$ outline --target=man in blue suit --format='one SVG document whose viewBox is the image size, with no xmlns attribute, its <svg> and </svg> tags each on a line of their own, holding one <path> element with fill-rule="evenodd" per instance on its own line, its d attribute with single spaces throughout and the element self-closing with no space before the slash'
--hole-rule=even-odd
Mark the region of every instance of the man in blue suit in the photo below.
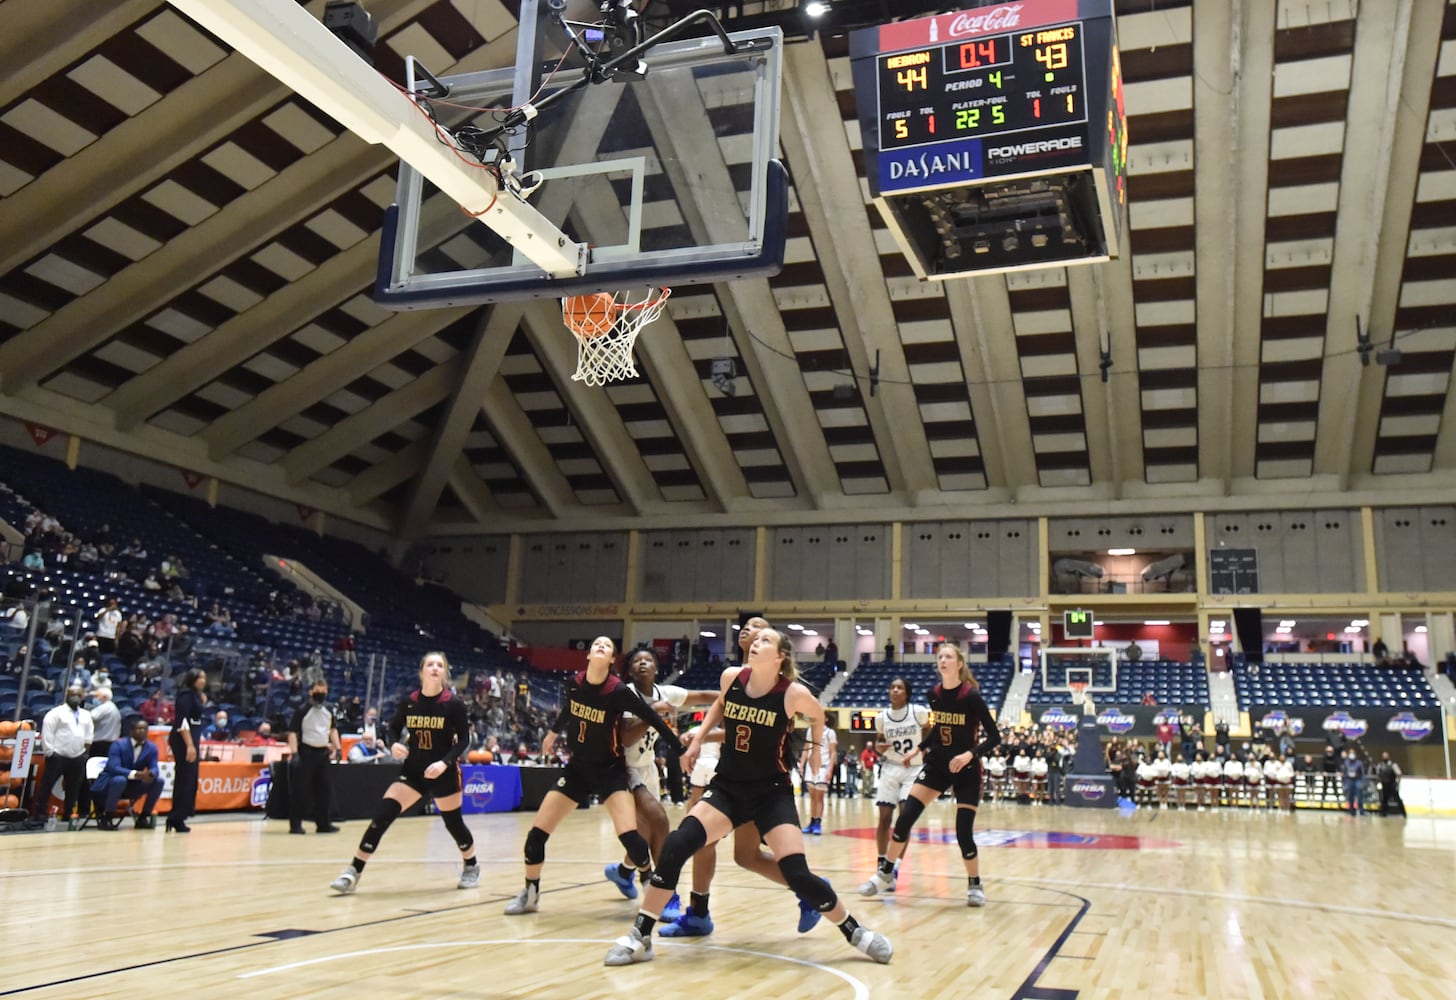
<svg viewBox="0 0 1456 1000">
<path fill-rule="evenodd" d="M 117 830 L 121 821 L 114 814 L 123 795 L 134 801 L 139 797 L 144 797 L 143 809 L 134 822 L 138 829 L 150 829 L 154 827 L 153 811 L 163 789 L 159 768 L 157 748 L 148 740 L 148 724 L 144 718 L 133 719 L 127 739 L 117 741 L 111 746 L 105 768 L 92 787 L 93 800 L 98 810 L 97 827 L 104 830 Z"/>
</svg>

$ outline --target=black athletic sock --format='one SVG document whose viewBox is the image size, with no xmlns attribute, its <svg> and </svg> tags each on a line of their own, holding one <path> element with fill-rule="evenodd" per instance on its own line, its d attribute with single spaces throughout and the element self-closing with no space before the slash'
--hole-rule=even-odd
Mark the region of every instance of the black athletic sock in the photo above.
<svg viewBox="0 0 1456 1000">
<path fill-rule="evenodd" d="M 889 861 L 888 858 L 882 858 L 879 865 L 879 871 L 883 874 L 887 876 L 893 875 L 895 870 L 894 862 Z"/>
<path fill-rule="evenodd" d="M 635 870 L 622 863 L 619 863 L 618 868 L 618 874 L 619 878 L 629 881 L 632 879 Z"/>
<path fill-rule="evenodd" d="M 981 886 L 981 880 L 979 876 L 968 876 L 968 887 L 972 888 Z"/>
<path fill-rule="evenodd" d="M 811 819 L 811 824 L 822 824 L 822 817 L 816 816 Z"/>
<path fill-rule="evenodd" d="M 853 937 L 854 933 L 860 926 L 852 916 L 847 916 L 845 920 L 838 925 L 839 928 L 847 940 L 853 943 Z"/>
<path fill-rule="evenodd" d="M 644 940 L 651 941 L 652 931 L 658 919 L 642 912 L 639 912 L 634 922 L 634 926 L 639 932 Z"/>
<path fill-rule="evenodd" d="M 356 857 L 351 860 L 351 864 L 356 873 L 362 873 L 367 862 Z"/>
<path fill-rule="evenodd" d="M 700 918 L 707 918 L 709 915 L 709 893 L 704 893 L 690 892 L 690 905 L 689 909 L 691 914 Z"/>
<path fill-rule="evenodd" d="M 887 860 L 886 855 L 882 854 L 877 856 L 877 868 L 883 869 L 885 866 Z"/>
<path fill-rule="evenodd" d="M 637 871 L 639 882 L 644 885 L 649 882 L 653 870 L 650 868 L 641 869 Z"/>
<path fill-rule="evenodd" d="M 540 881 L 539 877 L 535 879 L 527 878 L 525 881 L 527 887 L 534 888 L 539 895 L 540 889 Z"/>
<path fill-rule="evenodd" d="M 468 869 L 468 868 L 477 866 L 478 862 L 477 857 L 471 856 L 473 857 L 463 859 L 464 867 Z"/>
</svg>

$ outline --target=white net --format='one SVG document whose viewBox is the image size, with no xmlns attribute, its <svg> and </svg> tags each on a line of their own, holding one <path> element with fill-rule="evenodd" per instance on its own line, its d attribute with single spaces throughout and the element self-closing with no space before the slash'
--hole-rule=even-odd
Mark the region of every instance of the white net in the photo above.
<svg viewBox="0 0 1456 1000">
<path fill-rule="evenodd" d="M 640 301 L 632 302 L 630 292 L 602 293 L 566 297 L 562 299 L 563 321 L 573 334 L 578 344 L 577 368 L 571 379 L 595 386 L 637 376 L 632 350 L 638 335 L 644 327 L 660 316 L 671 293 L 669 288 L 650 289 Z"/>
</svg>

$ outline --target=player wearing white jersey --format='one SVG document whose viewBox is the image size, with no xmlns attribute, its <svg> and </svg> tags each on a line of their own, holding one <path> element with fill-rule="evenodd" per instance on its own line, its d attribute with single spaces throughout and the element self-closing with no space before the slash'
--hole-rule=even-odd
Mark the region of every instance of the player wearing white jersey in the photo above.
<svg viewBox="0 0 1456 1000">
<path fill-rule="evenodd" d="M 907 798 L 924 757 L 920 745 L 926 737 L 930 716 L 928 706 L 910 704 L 912 689 L 909 681 L 902 677 L 894 677 L 889 684 L 890 708 L 876 716 L 876 749 L 882 756 L 880 775 L 876 796 L 879 817 L 876 832 L 876 840 L 879 862 L 884 863 L 895 811 Z M 897 866 L 888 891 L 894 891 L 894 880 L 899 875 Z"/>
<path fill-rule="evenodd" d="M 628 716 L 623 719 L 620 735 L 628 774 L 628 787 L 634 797 L 638 830 L 647 841 L 653 858 L 657 858 L 668 833 L 669 821 L 661 802 L 660 781 L 656 763 L 659 733 L 644 721 Z M 642 648 L 633 651 L 628 660 L 627 671 L 633 686 L 641 697 L 671 725 L 675 723 L 677 710 L 689 705 L 712 704 L 718 693 L 710 691 L 692 691 L 673 685 L 656 684 L 658 664 L 653 650 Z M 633 867 L 624 863 L 605 867 L 605 874 L 628 899 L 637 897 L 637 889 L 633 882 Z"/>
<path fill-rule="evenodd" d="M 800 769 L 809 792 L 811 820 L 803 829 L 803 833 L 822 834 L 822 820 L 827 793 L 833 771 L 838 765 L 838 750 L 837 735 L 832 727 L 826 723 L 819 743 L 806 742 L 800 763 Z"/>
</svg>

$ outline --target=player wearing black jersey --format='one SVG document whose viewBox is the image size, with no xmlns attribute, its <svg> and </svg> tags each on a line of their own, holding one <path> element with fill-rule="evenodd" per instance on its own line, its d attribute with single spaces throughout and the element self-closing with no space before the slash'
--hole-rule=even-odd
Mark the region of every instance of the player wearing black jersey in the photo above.
<svg viewBox="0 0 1456 1000">
<path fill-rule="evenodd" d="M 469 747 L 469 724 L 464 703 L 446 688 L 450 665 L 442 652 L 428 652 L 422 659 L 419 670 L 420 687 L 401 700 L 385 730 L 393 758 L 404 761 L 400 777 L 387 789 L 376 814 L 362 838 L 354 860 L 330 885 L 338 894 L 352 894 L 366 865 L 392 821 L 427 793 L 432 795 L 444 824 L 459 848 L 464 864 L 457 886 L 463 889 L 478 887 L 481 872 L 475 857 L 474 840 L 461 814 L 462 801 L 459 759 Z M 408 731 L 407 743 L 400 741 Z"/>
<path fill-rule="evenodd" d="M 747 668 L 730 667 L 721 674 L 720 696 L 709 709 L 701 728 L 691 737 L 683 762 L 690 766 L 701 748 L 701 734 L 722 723 L 725 735 L 720 763 L 706 793 L 667 841 L 638 916 L 628 934 L 618 939 L 605 957 L 606 965 L 624 965 L 653 960 L 652 930 L 687 861 L 705 845 L 714 843 L 742 824 L 753 821 L 776 858 L 787 886 L 835 923 L 852 945 L 882 964 L 890 960 L 893 950 L 889 940 L 855 922 L 828 882 L 810 872 L 804 856 L 804 842 L 784 754 L 798 713 L 808 718 L 815 742 L 822 737 L 825 713 L 814 695 L 795 679 L 797 674 L 788 640 L 772 629 L 764 629 L 753 639 Z"/>
<path fill-rule="evenodd" d="M 931 732 L 923 745 L 924 763 L 895 824 L 887 854 L 874 876 L 859 888 L 862 895 L 875 895 L 893 890 L 895 864 L 905 851 L 910 833 L 927 805 L 937 799 L 948 788 L 954 788 L 957 803 L 956 834 L 968 879 L 967 903 L 971 906 L 984 906 L 985 898 L 979 875 L 978 853 L 974 839 L 974 821 L 981 794 L 981 758 L 1000 744 L 1000 736 L 994 720 L 967 665 L 963 652 L 952 643 L 942 643 L 937 650 L 937 665 L 941 680 L 930 692 Z"/>
<path fill-rule="evenodd" d="M 524 843 L 525 886 L 503 911 L 510 916 L 538 910 L 540 873 L 544 864 L 546 840 L 562 820 L 596 794 L 609 812 L 618 838 L 635 869 L 646 870 L 652 865 L 648 843 L 636 829 L 637 819 L 618 725 L 625 713 L 641 718 L 658 731 L 664 752 L 679 753 L 676 733 L 611 669 L 616 652 L 614 642 L 603 635 L 592 642 L 586 670 L 576 675 L 562 711 L 543 742 L 542 757 L 551 755 L 559 732 L 565 732 L 571 756 L 562 776 L 544 798 Z M 628 881 L 632 899 L 636 894 L 635 885 Z"/>
</svg>

